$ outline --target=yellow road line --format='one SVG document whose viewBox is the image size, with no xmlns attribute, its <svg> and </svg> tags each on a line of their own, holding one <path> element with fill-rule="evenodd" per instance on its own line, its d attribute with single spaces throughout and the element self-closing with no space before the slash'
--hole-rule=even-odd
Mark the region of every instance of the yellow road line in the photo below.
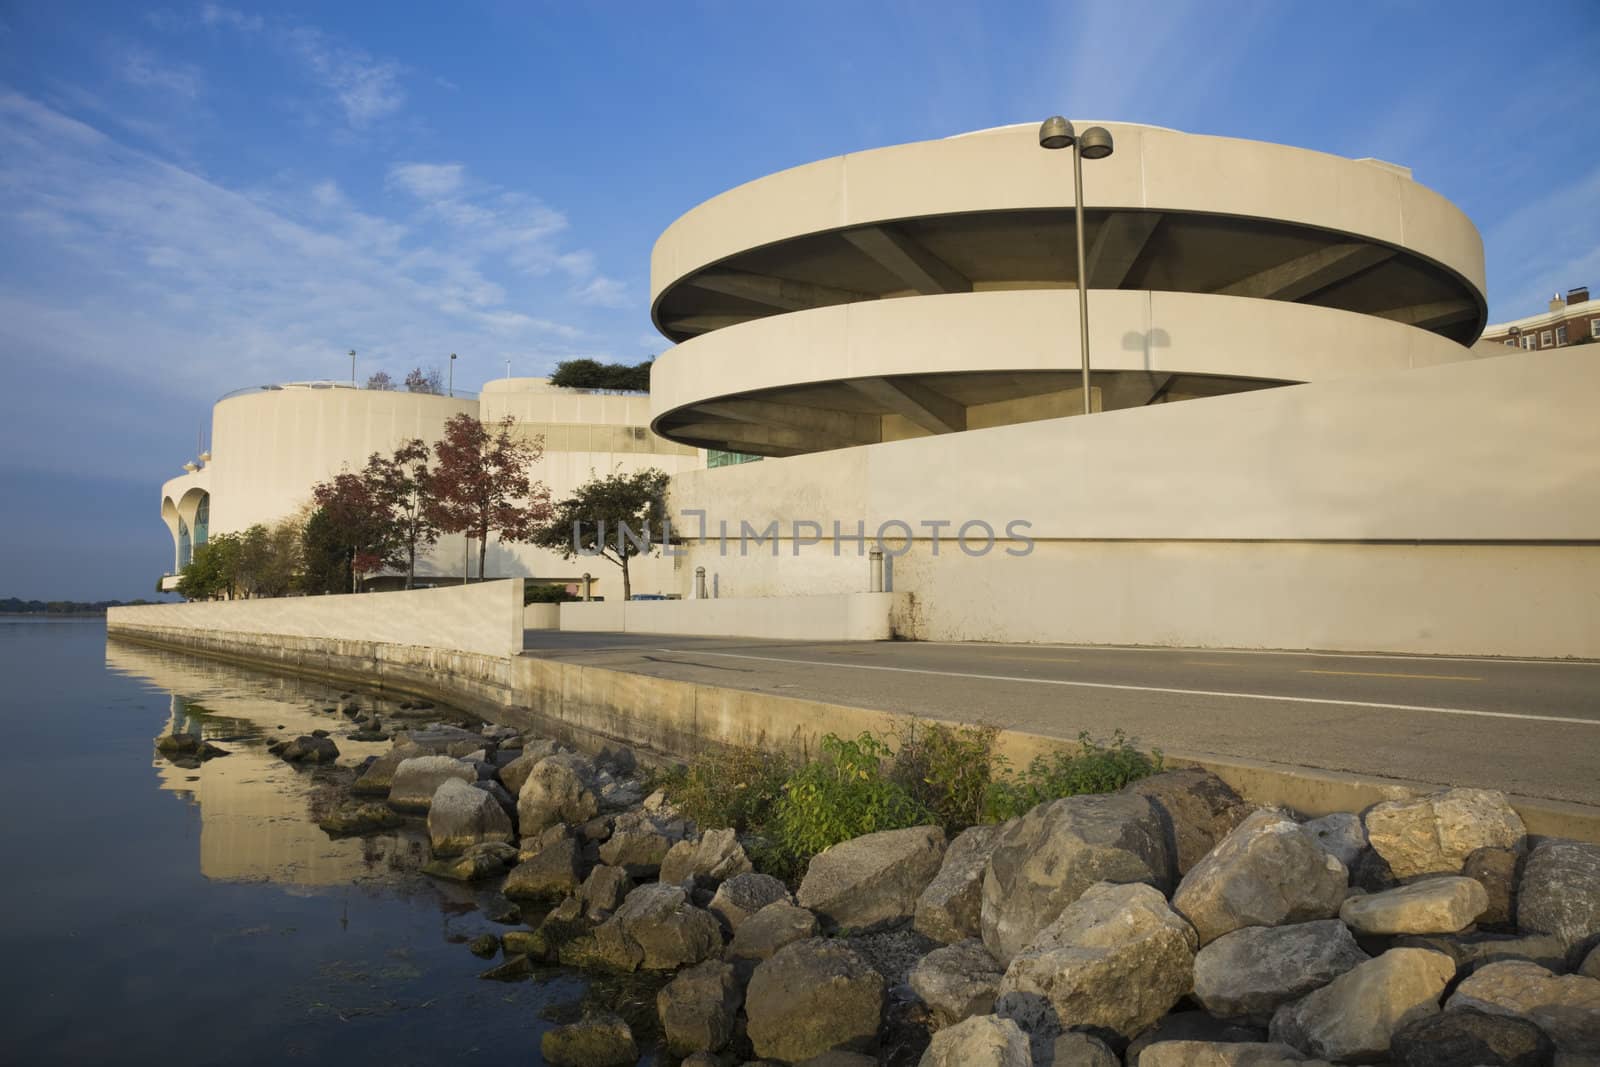
<svg viewBox="0 0 1600 1067">
<path fill-rule="evenodd" d="M 1458 680 L 1476 682 L 1483 680 L 1477 677 L 1425 674 L 1323 670 L 1313 669 L 1302 669 L 1297 673 L 1328 675 L 1416 679 L 1423 680 Z"/>
</svg>

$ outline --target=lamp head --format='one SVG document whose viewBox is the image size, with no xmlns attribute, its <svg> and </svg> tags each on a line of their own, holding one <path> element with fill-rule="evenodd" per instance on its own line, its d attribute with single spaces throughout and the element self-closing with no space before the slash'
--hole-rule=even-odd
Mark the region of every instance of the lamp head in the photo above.
<svg viewBox="0 0 1600 1067">
<path fill-rule="evenodd" d="M 1052 116 L 1043 122 L 1039 130 L 1039 143 L 1041 147 L 1054 150 L 1070 147 L 1077 136 L 1071 122 L 1060 116 Z"/>
<path fill-rule="evenodd" d="M 1079 151 L 1083 158 L 1093 160 L 1108 157 L 1113 153 L 1113 139 L 1111 133 L 1103 127 L 1095 126 L 1084 131 L 1078 140 Z"/>
</svg>

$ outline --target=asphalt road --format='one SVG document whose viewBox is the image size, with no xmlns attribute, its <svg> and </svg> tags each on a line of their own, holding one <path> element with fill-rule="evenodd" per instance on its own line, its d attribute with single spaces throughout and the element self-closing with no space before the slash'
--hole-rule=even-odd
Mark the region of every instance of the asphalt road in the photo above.
<svg viewBox="0 0 1600 1067">
<path fill-rule="evenodd" d="M 1085 730 L 1100 738 L 1120 728 L 1143 745 L 1189 754 L 1248 758 L 1339 771 L 1487 788 L 1579 803 L 1600 804 L 1600 662 L 1137 648 L 900 642 L 816 643 L 647 635 L 528 631 L 526 653 L 652 675 L 944 719 L 980 721 L 1070 738 Z"/>
</svg>

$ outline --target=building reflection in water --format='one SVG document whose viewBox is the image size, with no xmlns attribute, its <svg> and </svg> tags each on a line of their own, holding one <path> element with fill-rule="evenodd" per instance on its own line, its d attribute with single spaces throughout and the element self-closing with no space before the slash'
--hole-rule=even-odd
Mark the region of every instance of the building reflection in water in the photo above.
<svg viewBox="0 0 1600 1067">
<path fill-rule="evenodd" d="M 170 693 L 170 714 L 165 733 L 188 733 L 214 743 L 231 753 L 185 769 L 152 752 L 160 786 L 198 806 L 200 817 L 200 870 L 206 878 L 222 881 L 268 881 L 290 887 L 316 887 L 388 880 L 397 872 L 413 870 L 427 860 L 426 834 L 420 828 L 366 837 L 331 839 L 313 821 L 312 807 L 326 790 L 309 771 L 299 770 L 267 753 L 265 745 L 278 738 L 296 736 L 318 728 L 335 729 L 342 723 L 320 710 L 336 701 L 336 692 L 309 681 L 255 673 L 237 667 L 115 641 L 107 641 L 107 668 L 148 682 Z M 348 766 L 388 749 L 387 743 L 358 743 L 339 736 L 340 764 Z"/>
</svg>

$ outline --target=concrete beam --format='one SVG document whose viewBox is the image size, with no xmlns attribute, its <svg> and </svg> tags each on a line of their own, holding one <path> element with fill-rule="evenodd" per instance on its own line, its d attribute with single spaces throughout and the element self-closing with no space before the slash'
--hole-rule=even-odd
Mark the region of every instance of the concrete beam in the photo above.
<svg viewBox="0 0 1600 1067">
<path fill-rule="evenodd" d="M 1390 309 L 1373 313 L 1377 317 L 1404 323 L 1426 329 L 1434 329 L 1472 318 L 1476 313 L 1476 308 L 1471 302 L 1464 300 L 1453 300 L 1426 303 Z"/>
<path fill-rule="evenodd" d="M 743 399 L 730 399 L 696 404 L 694 410 L 748 424 L 784 426 L 807 431 L 813 430 L 857 444 L 878 443 L 881 439 L 881 422 L 879 416 L 768 401 Z"/>
<path fill-rule="evenodd" d="M 723 315 L 695 315 L 667 321 L 663 325 L 667 331 L 689 334 L 700 334 L 751 321 L 749 316 Z"/>
<path fill-rule="evenodd" d="M 935 435 L 966 430 L 967 423 L 965 406 L 912 379 L 879 377 L 846 380 L 844 384 Z"/>
<path fill-rule="evenodd" d="M 796 427 L 761 425 L 735 420 L 709 418 L 671 428 L 674 435 L 715 442 L 728 450 L 761 455 L 788 455 L 850 447 L 860 443 L 818 430 L 806 430 Z"/>
<path fill-rule="evenodd" d="M 1117 212 L 1110 215 L 1101 225 L 1086 255 L 1086 270 L 1091 288 L 1119 288 L 1162 219 L 1160 214 L 1140 212 Z"/>
<path fill-rule="evenodd" d="M 1395 254 L 1393 249 L 1361 242 L 1343 242 L 1322 248 L 1254 274 L 1217 291 L 1219 295 L 1226 295 L 1287 300 L 1298 300 L 1383 262 Z"/>
<path fill-rule="evenodd" d="M 920 294 L 927 295 L 972 291 L 971 281 L 892 225 L 874 225 L 842 232 L 844 239 Z"/>
<path fill-rule="evenodd" d="M 747 300 L 786 311 L 803 310 L 809 308 L 876 299 L 871 295 L 853 291 L 736 270 L 714 269 L 695 275 L 688 280 L 688 284 L 706 290 Z"/>
</svg>

